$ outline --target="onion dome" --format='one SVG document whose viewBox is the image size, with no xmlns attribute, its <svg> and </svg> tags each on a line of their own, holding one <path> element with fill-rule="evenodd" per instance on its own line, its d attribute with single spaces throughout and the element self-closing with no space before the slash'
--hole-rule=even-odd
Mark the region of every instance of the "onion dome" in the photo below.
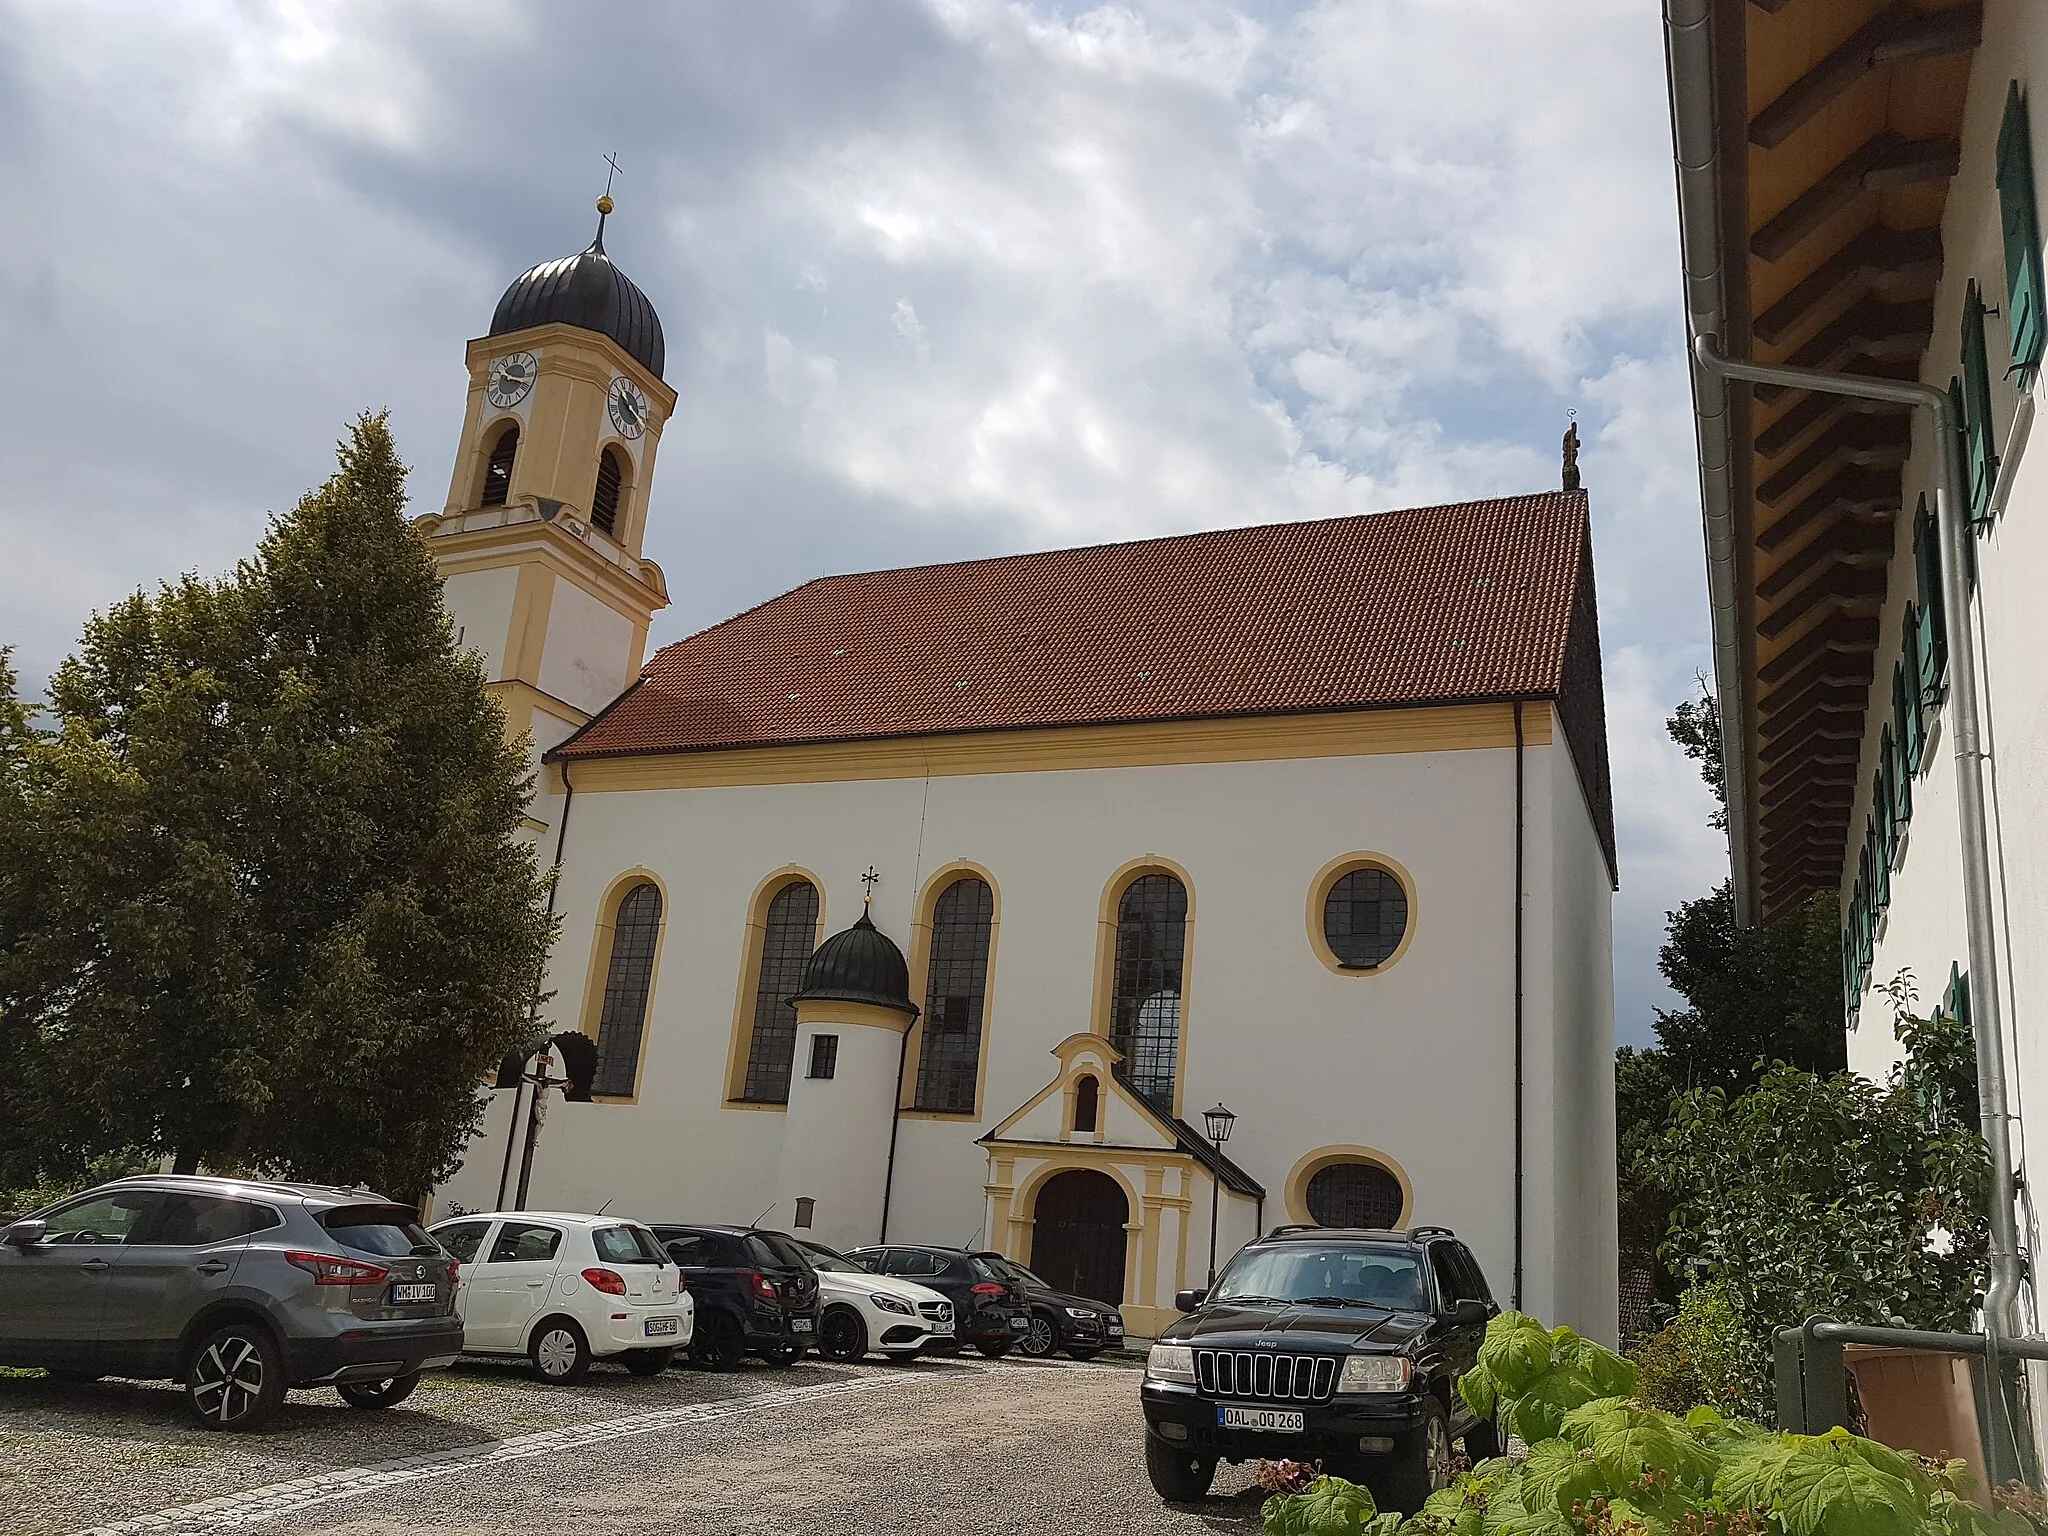
<svg viewBox="0 0 2048 1536">
<path fill-rule="evenodd" d="M 611 262 L 603 246 L 604 221 L 610 210 L 610 198 L 599 199 L 600 223 L 591 245 L 578 254 L 534 266 L 513 282 L 499 299 L 488 333 L 494 336 L 551 323 L 563 323 L 607 336 L 658 378 L 662 376 L 665 354 L 662 329 L 652 303 L 642 291 Z"/>
<path fill-rule="evenodd" d="M 921 1011 L 910 999 L 908 965 L 898 946 L 874 927 L 866 910 L 852 927 L 823 941 L 806 966 L 801 990 L 790 1000 L 794 1003 L 812 1000 L 854 1002 L 886 1008 L 914 1017 Z"/>
</svg>

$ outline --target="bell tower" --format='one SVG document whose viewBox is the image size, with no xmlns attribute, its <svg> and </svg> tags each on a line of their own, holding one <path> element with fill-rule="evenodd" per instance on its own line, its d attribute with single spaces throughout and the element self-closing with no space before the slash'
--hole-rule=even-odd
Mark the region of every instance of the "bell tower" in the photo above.
<svg viewBox="0 0 2048 1536">
<path fill-rule="evenodd" d="M 513 735 L 530 731 L 536 756 L 555 746 L 625 690 L 639 673 L 651 618 L 669 602 L 661 569 L 642 555 L 648 498 L 661 433 L 677 398 L 663 381 L 664 345 L 660 321 L 646 295 L 612 263 L 604 247 L 605 222 L 614 205 L 608 195 L 599 199 L 597 235 L 583 252 L 536 266 L 511 283 L 496 307 L 488 333 L 468 344 L 468 403 L 445 510 L 417 518 L 445 579 L 445 602 L 462 643 L 480 656 Z M 528 826 L 536 835 L 550 826 L 546 803 L 537 799 Z"/>
</svg>

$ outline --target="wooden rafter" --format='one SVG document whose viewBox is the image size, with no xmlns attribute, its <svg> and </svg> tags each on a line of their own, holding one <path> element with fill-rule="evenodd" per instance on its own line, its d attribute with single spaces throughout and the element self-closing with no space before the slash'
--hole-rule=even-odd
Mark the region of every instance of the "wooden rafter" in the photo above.
<svg viewBox="0 0 2048 1536">
<path fill-rule="evenodd" d="M 1876 619 L 1839 615 L 1806 632 L 1758 668 L 1758 679 L 1768 686 L 1798 671 L 1822 651 L 1865 653 L 1873 652 L 1878 642 L 1878 624 Z"/>
<path fill-rule="evenodd" d="M 1812 432 L 1848 414 L 1910 415 L 1911 406 L 1900 402 L 1870 400 L 1834 393 L 1806 392 L 1804 398 L 1777 417 L 1754 437 L 1757 452 L 1774 459 Z M 1872 376 L 1900 378 L 1917 377 L 1918 357 L 1888 360 L 1864 372 Z"/>
<path fill-rule="evenodd" d="M 1847 418 L 1794 457 L 1756 487 L 1756 498 L 1773 507 L 1784 501 L 1814 476 L 1846 467 L 1897 469 L 1905 463 L 1911 448 L 1909 419 L 1864 416 Z"/>
<path fill-rule="evenodd" d="M 1794 698 L 1816 685 L 1851 688 L 1861 697 L 1867 691 L 1871 676 L 1870 657 L 1867 653 L 1830 651 L 1824 650 L 1814 656 L 1803 666 L 1767 691 L 1761 707 L 1768 712 L 1778 697 Z"/>
<path fill-rule="evenodd" d="M 1890 516 L 1901 509 L 1902 500 L 1899 476 L 1894 471 L 1846 468 L 1758 532 L 1758 548 L 1773 555 L 1809 528 L 1841 515 Z"/>
<path fill-rule="evenodd" d="M 1967 52 L 1977 47 L 1982 39 L 1983 7 L 1977 4 L 1923 13 L 1898 0 L 1840 44 L 1749 121 L 1749 142 L 1762 149 L 1777 148 L 1796 131 L 1869 74 L 1914 61 Z"/>
<path fill-rule="evenodd" d="M 1951 179 L 1960 167 L 1960 140 L 1950 136 L 1910 140 L 1888 130 L 1873 136 L 1783 208 L 1751 236 L 1751 252 L 1768 261 L 1781 260 L 1809 236 L 1861 196 L 1899 186 Z"/>
<path fill-rule="evenodd" d="M 1890 558 L 1895 541 L 1891 522 L 1842 516 L 1827 525 L 1815 539 L 1757 582 L 1757 596 L 1770 601 L 1790 590 L 1807 574 L 1826 565 L 1880 565 Z"/>
<path fill-rule="evenodd" d="M 1932 334 L 1933 304 L 1929 297 L 1889 303 L 1867 295 L 1799 346 L 1784 360 L 1794 366 L 1840 372 L 1847 364 L 1863 359 L 1918 359 Z M 1798 391 L 1783 386 L 1758 385 L 1756 397 L 1771 404 Z"/>
<path fill-rule="evenodd" d="M 1931 290 L 1941 277 L 1943 252 L 1939 228 L 1892 229 L 1875 222 L 1858 233 L 1753 320 L 1754 335 L 1769 345 L 1778 346 L 1817 312 L 1838 301 L 1871 292 L 1896 296 L 1917 296 Z"/>
</svg>

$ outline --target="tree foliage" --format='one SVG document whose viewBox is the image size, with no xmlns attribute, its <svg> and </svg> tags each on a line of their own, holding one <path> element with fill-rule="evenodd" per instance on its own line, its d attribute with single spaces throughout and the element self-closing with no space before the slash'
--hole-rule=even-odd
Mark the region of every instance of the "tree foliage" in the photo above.
<svg viewBox="0 0 2048 1536">
<path fill-rule="evenodd" d="M 503 1054 L 528 1042 L 530 1004 L 550 934 L 541 873 L 518 833 L 529 787 L 528 766 L 474 660 L 454 646 L 431 556 L 403 519 L 405 473 L 382 417 L 365 415 L 339 447 L 339 471 L 269 528 L 254 557 L 217 583 L 188 576 L 95 616 L 50 685 L 50 729 L 23 717 L 8 676 L 0 735 L 0 1063 L 15 1069 L 20 1111 L 0 1131 L 3 1181 L 26 1185 L 115 1149 L 134 1148 L 199 1163 L 420 1193 L 451 1171 L 481 1111 L 480 1081 Z"/>
<path fill-rule="evenodd" d="M 1717 809 L 1709 816 L 1709 825 L 1724 831 L 1728 828 L 1726 769 L 1718 709 L 1705 677 L 1698 677 L 1699 695 L 1680 703 L 1666 722 L 1667 733 L 1696 764 L 1716 802 Z"/>
</svg>

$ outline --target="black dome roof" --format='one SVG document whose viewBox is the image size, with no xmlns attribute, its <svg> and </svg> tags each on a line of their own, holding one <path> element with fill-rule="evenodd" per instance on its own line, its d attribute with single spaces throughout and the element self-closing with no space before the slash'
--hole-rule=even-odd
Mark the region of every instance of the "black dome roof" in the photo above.
<svg viewBox="0 0 2048 1536">
<path fill-rule="evenodd" d="M 658 378 L 662 377 L 665 354 L 662 328 L 653 306 L 644 293 L 611 262 L 602 245 L 603 217 L 591 246 L 578 254 L 535 266 L 511 283 L 497 304 L 488 333 L 494 336 L 551 323 L 563 323 L 608 336 Z"/>
<path fill-rule="evenodd" d="M 827 1000 L 863 1003 L 903 1012 L 914 1017 L 920 1010 L 910 1001 L 908 964 L 896 944 L 874 927 L 866 910 L 852 927 L 823 941 L 806 966 L 802 988 L 790 1001 Z"/>
</svg>

